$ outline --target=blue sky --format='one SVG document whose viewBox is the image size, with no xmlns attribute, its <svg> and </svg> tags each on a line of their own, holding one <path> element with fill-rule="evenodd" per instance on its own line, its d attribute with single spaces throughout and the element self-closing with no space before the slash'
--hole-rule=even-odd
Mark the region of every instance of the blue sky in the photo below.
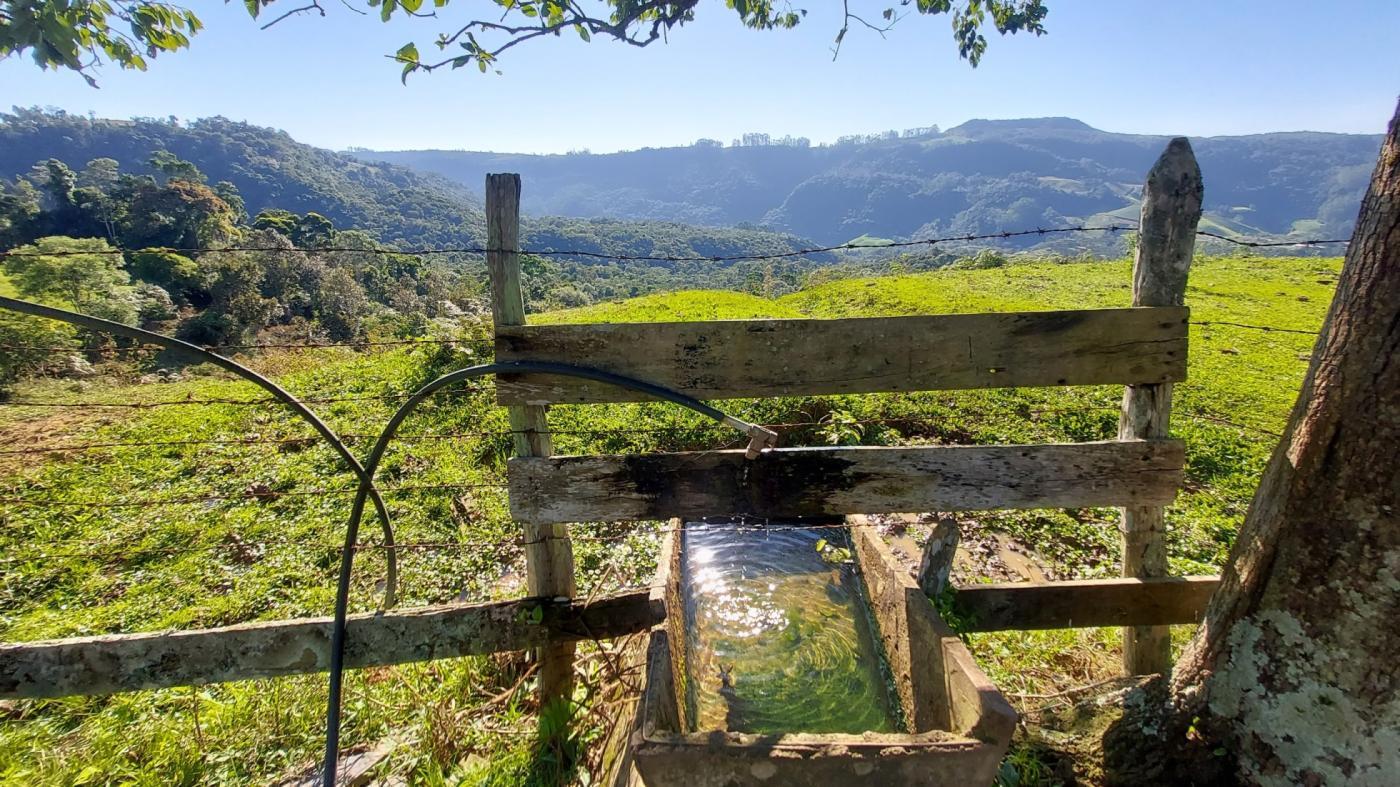
<svg viewBox="0 0 1400 787">
<path fill-rule="evenodd" d="M 696 22 L 673 32 L 668 43 L 640 50 L 599 39 L 588 45 L 571 36 L 525 43 L 502 57 L 502 77 L 469 69 L 410 77 L 406 87 L 386 55 L 412 39 L 428 59 L 435 34 L 488 9 L 486 0 L 456 0 L 440 11 L 441 19 L 398 18 L 386 24 L 325 0 L 326 18 L 302 15 L 263 32 L 238 2 L 199 0 L 191 4 L 207 25 L 188 51 L 160 57 L 145 74 L 106 68 L 95 91 L 73 74 L 40 71 L 23 57 L 0 62 L 0 107 L 40 105 L 109 117 L 219 115 L 285 129 L 301 141 L 332 148 L 441 148 L 530 152 L 603 151 L 688 143 L 703 136 L 727 141 L 749 130 L 830 140 L 840 135 L 938 124 L 946 128 L 968 119 L 1068 115 L 1110 131 L 1212 135 L 1298 130 L 1380 133 L 1392 112 L 1400 86 L 1400 1 L 1367 0 L 1339 5 L 1299 0 L 1049 1 L 1048 36 L 992 38 L 986 57 L 975 71 L 957 58 L 947 18 L 909 16 L 883 39 L 869 31 L 853 28 L 834 63 L 830 44 L 840 21 L 835 0 L 805 0 L 811 14 L 796 31 L 757 32 L 742 28 L 719 0 L 702 2 Z M 851 0 L 852 8 L 875 18 L 888 3 Z M 296 6 L 299 0 L 278 0 L 264 15 Z"/>
</svg>

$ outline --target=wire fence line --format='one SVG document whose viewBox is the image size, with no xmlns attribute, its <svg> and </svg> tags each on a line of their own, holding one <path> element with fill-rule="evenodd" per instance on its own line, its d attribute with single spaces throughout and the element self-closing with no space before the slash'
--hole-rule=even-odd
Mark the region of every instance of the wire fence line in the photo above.
<svg viewBox="0 0 1400 787">
<path fill-rule="evenodd" d="M 481 246 L 416 247 L 402 249 L 383 248 L 371 249 L 330 246 L 307 249 L 276 246 L 174 247 L 156 247 L 137 249 L 118 247 L 94 251 L 23 252 L 9 251 L 0 252 L 0 257 L 73 256 L 89 254 L 123 254 L 153 251 L 183 254 L 232 253 L 358 253 L 419 256 L 439 254 L 458 254 L 483 255 L 501 253 L 540 256 L 576 257 L 622 261 L 689 262 L 736 262 L 786 258 L 843 251 L 929 246 L 950 243 L 1087 232 L 1112 232 L 1131 231 L 1137 228 L 1135 223 L 1095 227 L 1081 226 L 1058 228 L 1041 228 L 973 234 L 965 234 L 906 241 L 890 241 L 883 243 L 849 243 L 789 250 L 783 252 L 731 255 L 670 255 L 616 254 L 584 249 L 525 248 L 513 249 L 494 249 Z"/>
<path fill-rule="evenodd" d="M 58 408 L 116 408 L 145 409 L 176 406 L 213 405 L 246 406 L 282 405 L 281 400 L 271 397 L 251 399 L 221 398 L 191 398 L 152 402 L 129 401 L 115 402 L 69 402 L 22 399 L 0 399 L 0 406 Z M 376 401 L 380 402 L 401 401 L 412 397 L 413 393 L 387 393 L 374 395 L 299 398 L 303 404 L 329 404 Z M 491 385 L 464 385 L 444 394 L 450 397 L 464 393 L 477 393 L 494 390 Z"/>
<path fill-rule="evenodd" d="M 669 426 L 583 429 L 553 428 L 540 430 L 512 429 L 475 430 L 395 435 L 395 441 L 437 441 L 508 438 L 520 434 L 536 434 L 544 436 L 592 436 L 664 435 L 679 438 L 692 438 L 697 432 L 722 431 L 704 423 L 695 425 L 674 424 Z M 299 445 L 316 443 L 316 437 L 269 438 L 257 437 L 75 443 L 0 450 L 0 456 L 81 452 L 130 448 L 166 448 L 223 445 Z M 946 426 L 947 422 L 924 415 L 899 415 L 864 418 L 791 421 L 761 424 L 767 428 L 777 430 L 879 425 L 892 426 Z M 1069 407 L 1018 409 L 1019 415 L 1047 415 L 1104 411 L 1118 412 L 1118 404 L 1086 405 Z M 377 439 L 380 435 L 368 433 L 343 433 L 339 436 L 345 440 Z"/>
<path fill-rule="evenodd" d="M 952 243 L 1093 232 L 1117 233 L 1138 230 L 1137 224 L 1133 222 L 1103 226 L 1077 226 L 960 234 L 913 240 L 878 243 L 848 243 L 804 248 L 778 252 L 728 255 L 663 255 L 610 253 L 584 249 L 525 248 L 515 249 L 494 249 L 483 246 L 384 248 L 372 249 L 330 246 L 302 249 L 279 246 L 173 247 L 155 247 L 139 249 L 116 248 L 94 251 L 21 252 L 15 251 L 0 251 L 0 260 L 7 257 L 72 256 L 95 254 L 123 254 L 154 251 L 184 254 L 246 253 L 352 253 L 421 256 L 443 254 L 466 254 L 478 256 L 497 253 L 509 253 L 547 257 L 572 257 L 618 261 L 649 262 L 737 262 L 782 259 L 845 251 L 862 251 L 927 247 Z M 1195 234 L 1247 248 L 1287 247 L 1307 247 L 1350 243 L 1348 239 L 1247 240 L 1199 229 Z"/>
<path fill-rule="evenodd" d="M 1193 320 L 1190 324 L 1209 327 L 1220 326 L 1255 330 L 1270 333 L 1284 333 L 1314 336 L 1320 335 L 1320 331 L 1313 331 L 1302 329 L 1224 321 Z"/>
<path fill-rule="evenodd" d="M 399 346 L 449 346 L 489 350 L 494 348 L 494 340 L 484 340 L 444 338 L 425 338 L 394 340 L 373 340 L 350 342 L 259 343 L 224 345 L 205 345 L 204 349 L 212 351 L 290 349 L 322 349 L 345 348 L 358 349 Z M 83 348 L 37 345 L 0 344 L 0 350 L 59 353 L 71 353 L 88 351 Z M 113 348 L 117 351 L 132 351 L 138 348 L 153 346 L 137 342 L 133 346 Z M 100 350 L 105 348 L 92 348 Z"/>
<path fill-rule="evenodd" d="M 291 547 L 336 554 L 344 551 L 344 545 L 311 539 L 278 539 L 267 541 L 247 541 L 236 539 L 213 544 L 172 547 L 121 547 L 108 542 L 86 541 L 30 541 L 25 545 L 36 549 L 36 555 L 0 557 L 0 565 L 57 557 L 127 559 L 149 555 L 184 555 L 217 552 L 238 552 Z M 407 541 L 388 545 L 380 543 L 360 543 L 353 547 L 356 551 L 371 552 L 455 551 L 515 547 L 522 548 L 552 540 L 595 543 L 616 543 L 640 536 L 659 537 L 680 532 L 684 526 L 659 526 L 651 522 L 635 522 L 613 534 L 569 533 L 565 535 L 547 535 L 534 539 L 513 538 L 499 539 L 465 539 L 449 541 Z M 832 530 L 889 529 L 899 524 L 817 521 L 788 524 L 772 524 L 769 518 L 735 516 L 724 518 L 723 522 L 699 520 L 691 524 L 703 524 L 707 529 L 728 532 L 758 533 L 797 530 Z M 50 547 L 82 547 L 78 550 L 57 550 Z"/>
<path fill-rule="evenodd" d="M 1350 244 L 1350 239 L 1313 239 L 1270 241 L 1252 241 L 1230 237 L 1222 234 L 1198 229 L 1195 234 L 1200 237 L 1208 237 L 1244 247 L 1258 248 L 1271 247 L 1310 246 L 1341 244 Z"/>
<path fill-rule="evenodd" d="M 354 488 L 294 490 L 279 491 L 260 486 L 235 494 L 200 495 L 183 497 L 109 500 L 55 500 L 30 497 L 0 497 L 0 504 L 24 507 L 53 508 L 124 508 L 200 504 L 225 501 L 246 501 L 271 502 L 283 497 L 322 497 L 342 495 L 354 495 L 358 490 Z M 383 494 L 414 492 L 460 490 L 508 487 L 503 481 L 474 483 L 409 484 L 396 486 L 376 486 Z"/>
<path fill-rule="evenodd" d="M 253 350 L 261 351 L 303 349 L 312 350 L 341 348 L 357 350 L 380 347 L 431 346 L 455 347 L 472 351 L 495 352 L 495 342 L 491 339 L 471 339 L 436 337 L 424 337 L 411 339 L 340 342 L 257 343 L 226 345 L 206 345 L 205 349 L 218 352 L 224 351 Z M 1317 335 L 1319 331 L 1217 320 L 1192 320 L 1190 324 L 1201 326 L 1222 326 L 1270 332 Z M 99 350 L 105 348 L 80 348 L 59 346 L 0 344 L 0 350 L 70 354 Z M 130 347 L 112 348 L 117 352 L 131 352 L 148 345 L 138 343 Z"/>
<path fill-rule="evenodd" d="M 163 498 L 80 500 L 57 500 L 36 496 L 0 496 L 0 505 L 30 508 L 122 509 L 193 505 L 233 501 L 271 502 L 284 497 L 324 497 L 355 494 L 356 488 L 293 490 L 270 489 L 263 480 L 249 478 L 247 486 L 241 493 L 200 495 Z M 827 429 L 860 426 L 946 427 L 948 422 L 924 416 L 888 416 L 876 418 L 813 420 L 767 424 L 768 428 L 779 430 L 806 428 Z M 572 430 L 553 430 L 543 433 L 555 435 L 623 436 L 637 434 L 663 434 L 673 437 L 693 437 L 693 431 L 683 426 Z M 509 488 L 509 483 L 499 482 L 408 484 L 378 487 L 384 494 L 418 492 Z M 1178 412 L 1184 417 L 1277 438 L 1279 433 L 1209 413 Z M 1074 407 L 1021 409 L 1017 415 L 1083 414 L 1117 412 L 1120 406 L 1088 404 Z M 434 434 L 417 436 L 434 440 L 496 438 L 527 433 L 531 430 L 494 430 Z M 96 444 L 10 449 L 0 453 L 14 455 L 109 448 L 115 444 Z M 225 442 L 186 440 L 119 443 L 121 447 L 183 446 Z M 234 444 L 281 444 L 289 440 L 250 438 Z M 294 442 L 310 442 L 312 438 L 296 438 Z"/>
</svg>

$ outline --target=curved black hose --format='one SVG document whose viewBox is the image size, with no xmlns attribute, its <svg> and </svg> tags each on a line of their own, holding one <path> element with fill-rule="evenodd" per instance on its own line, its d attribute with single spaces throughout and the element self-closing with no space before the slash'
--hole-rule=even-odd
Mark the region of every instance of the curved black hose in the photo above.
<svg viewBox="0 0 1400 787">
<path fill-rule="evenodd" d="M 26 301 L 0 296 L 0 307 L 24 314 L 52 319 L 90 329 L 114 334 L 161 346 L 193 357 L 199 361 L 211 363 L 257 385 L 286 404 L 314 428 L 335 450 L 358 478 L 360 490 L 371 498 L 381 522 L 386 549 L 386 583 L 383 605 L 387 608 L 395 604 L 398 573 L 393 531 L 388 511 L 370 475 L 330 427 L 292 394 L 258 373 L 230 359 L 188 342 L 120 323 Z"/>
<path fill-rule="evenodd" d="M 336 595 L 329 668 L 329 691 L 326 732 L 326 743 L 322 782 L 325 787 L 334 787 L 338 753 L 348 602 L 355 549 L 365 502 L 380 461 L 399 426 L 420 403 L 439 389 L 469 379 L 491 374 L 542 373 L 582 378 L 640 392 L 653 398 L 678 404 L 744 432 L 751 438 L 751 447 L 771 444 L 776 437 L 772 430 L 740 420 L 696 399 L 654 384 L 595 369 L 550 362 L 515 361 L 484 364 L 451 372 L 425 385 L 403 404 L 386 425 L 366 460 L 365 471 L 355 497 L 346 530 Z"/>
</svg>

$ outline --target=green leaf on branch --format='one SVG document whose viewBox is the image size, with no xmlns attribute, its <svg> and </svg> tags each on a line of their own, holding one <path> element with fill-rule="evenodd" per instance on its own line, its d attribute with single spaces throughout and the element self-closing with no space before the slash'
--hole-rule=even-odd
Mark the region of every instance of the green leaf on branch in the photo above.
<svg viewBox="0 0 1400 787">
<path fill-rule="evenodd" d="M 405 85 L 408 74 L 420 68 L 420 56 L 415 44 L 410 42 L 399 49 L 396 53 L 395 58 L 404 64 L 403 70 L 401 76 L 401 82 Z"/>
</svg>

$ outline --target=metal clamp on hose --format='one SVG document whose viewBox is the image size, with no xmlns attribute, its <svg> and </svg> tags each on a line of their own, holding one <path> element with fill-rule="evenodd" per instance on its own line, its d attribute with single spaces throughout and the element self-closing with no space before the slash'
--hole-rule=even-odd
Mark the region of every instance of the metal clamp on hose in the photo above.
<svg viewBox="0 0 1400 787">
<path fill-rule="evenodd" d="M 764 451 L 775 447 L 779 437 L 777 432 L 757 424 L 750 424 L 742 420 L 726 414 L 722 420 L 725 424 L 744 432 L 750 439 L 745 452 L 745 458 L 749 460 L 755 459 Z"/>
</svg>

